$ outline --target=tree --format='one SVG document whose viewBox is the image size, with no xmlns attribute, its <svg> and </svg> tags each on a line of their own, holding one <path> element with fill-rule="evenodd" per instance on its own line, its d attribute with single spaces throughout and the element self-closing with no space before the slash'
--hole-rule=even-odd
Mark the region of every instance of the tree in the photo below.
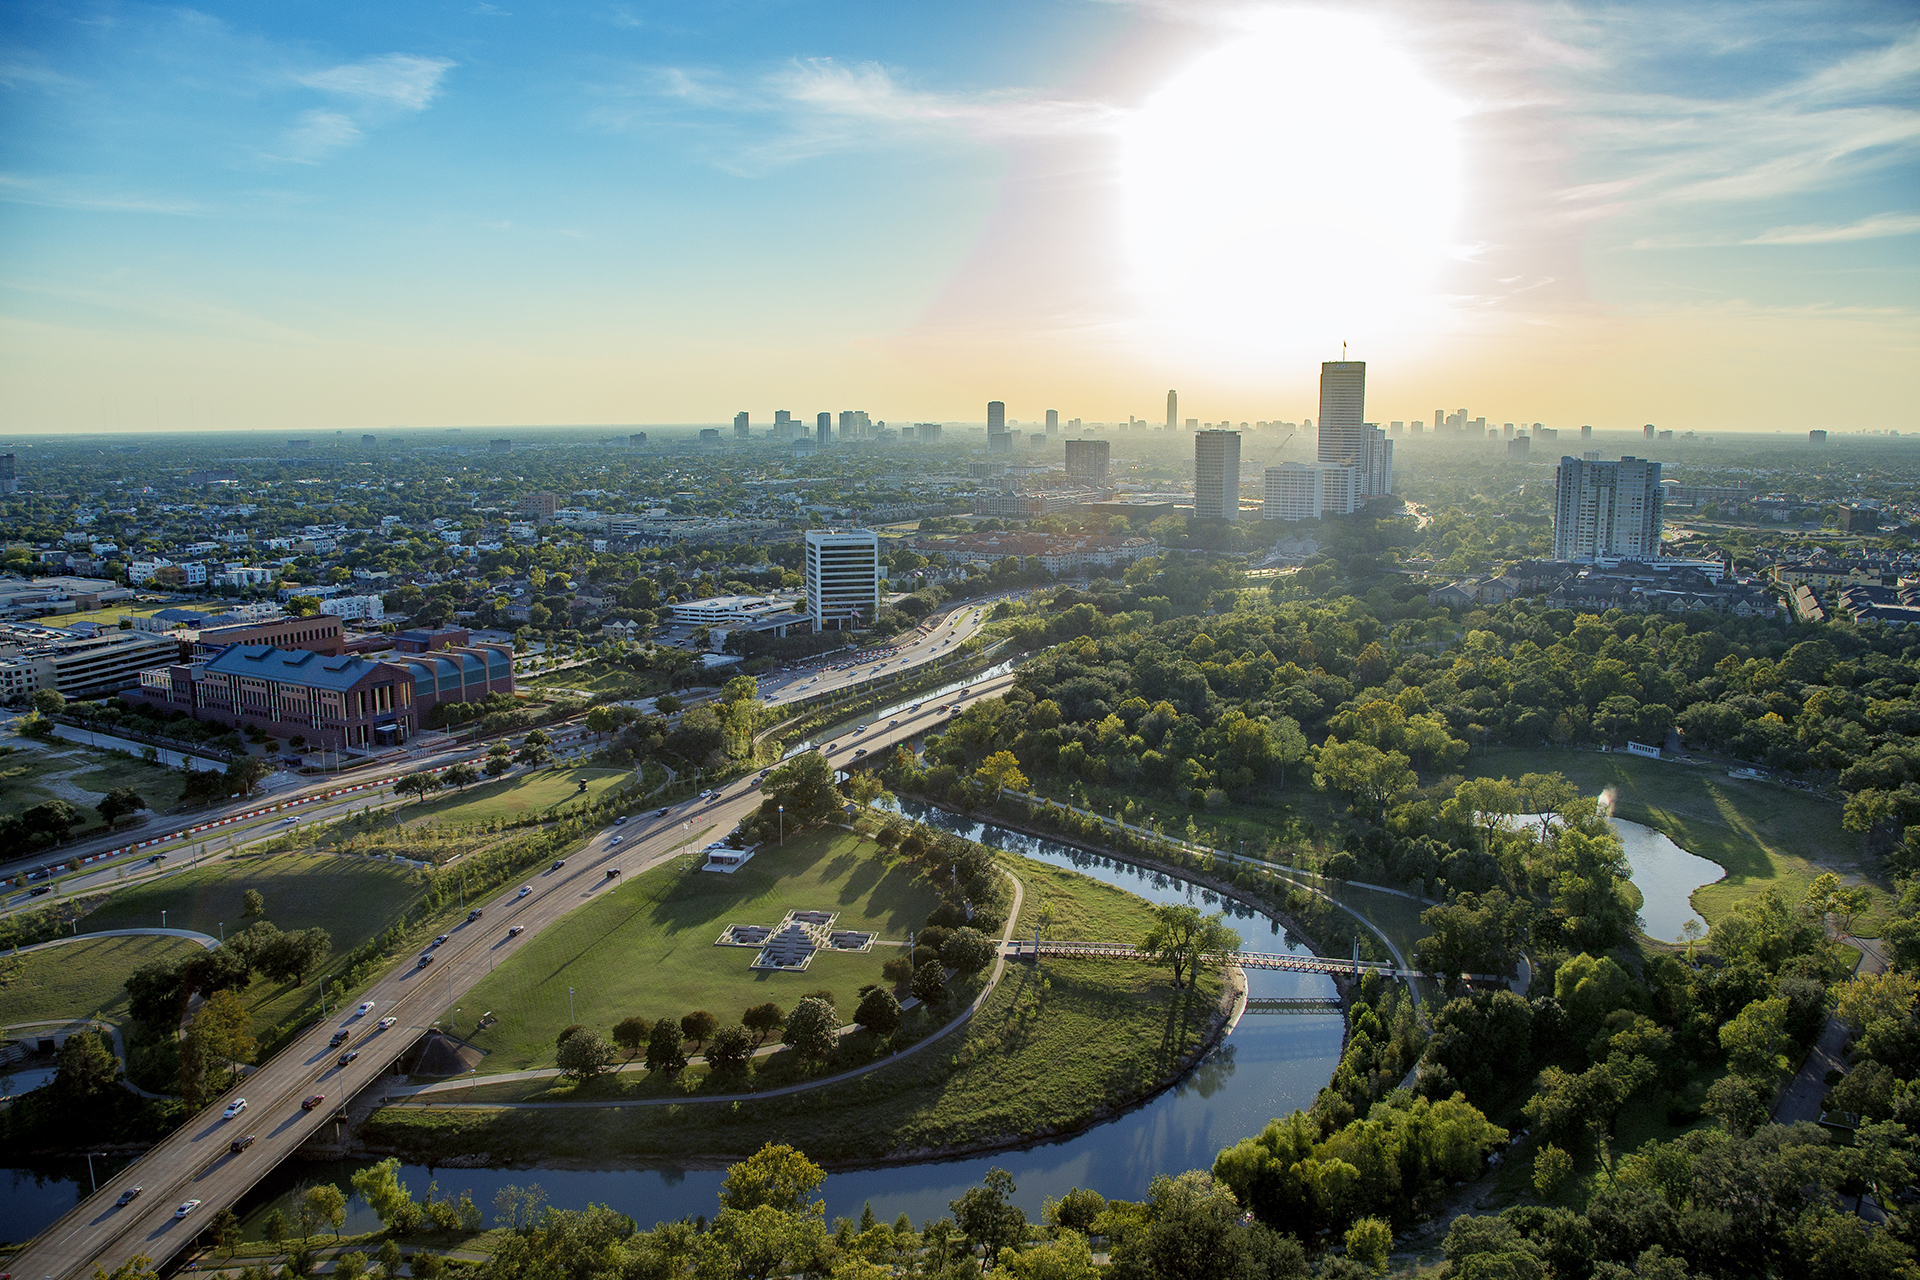
<svg viewBox="0 0 1920 1280">
<path fill-rule="evenodd" d="M 647 1043 L 652 1030 L 652 1024 L 643 1017 L 634 1014 L 615 1025 L 612 1032 L 614 1041 L 625 1050 L 629 1061 L 640 1051 L 641 1046 Z"/>
<path fill-rule="evenodd" d="M 899 1026 L 901 1015 L 899 1002 L 890 990 L 884 987 L 876 987 L 865 995 L 855 1013 L 854 1021 L 868 1030 L 881 1035 L 888 1035 Z"/>
<path fill-rule="evenodd" d="M 29 837 L 43 836 L 52 842 L 64 841 L 73 827 L 85 821 L 83 812 L 71 802 L 61 799 L 53 799 L 29 807 L 18 817 L 18 829 Z"/>
<path fill-rule="evenodd" d="M 374 1211 L 385 1229 L 391 1234 L 405 1234 L 417 1227 L 423 1212 L 398 1177 L 400 1163 L 397 1158 L 389 1158 L 372 1165 L 356 1170 L 349 1179 L 351 1187 Z"/>
<path fill-rule="evenodd" d="M 180 1044 L 180 1064 L 183 1090 L 190 1099 L 199 1100 L 216 1095 L 227 1088 L 237 1065 L 251 1061 L 256 1047 L 249 1017 L 233 989 L 215 991 L 194 1015 Z"/>
<path fill-rule="evenodd" d="M 263 1233 L 268 1242 L 278 1248 L 284 1245 L 291 1237 L 288 1223 L 284 1212 L 276 1207 L 270 1211 L 263 1223 Z"/>
<path fill-rule="evenodd" d="M 596 706 L 589 710 L 585 719 L 585 727 L 596 736 L 596 740 L 601 739 L 615 727 L 611 711 L 606 706 Z"/>
<path fill-rule="evenodd" d="M 735 1022 L 713 1032 L 705 1051 L 706 1060 L 716 1071 L 733 1072 L 743 1070 L 751 1058 L 757 1043 L 752 1032 L 743 1025 Z"/>
<path fill-rule="evenodd" d="M 617 1050 L 591 1029 L 582 1028 L 559 1045 L 556 1054 L 556 1064 L 567 1077 L 582 1082 L 592 1079 L 606 1070 L 616 1058 Z"/>
<path fill-rule="evenodd" d="M 243 891 L 243 916 L 249 918 L 259 918 L 264 917 L 266 910 L 265 897 L 256 890 L 250 888 Z"/>
<path fill-rule="evenodd" d="M 32 694 L 29 700 L 30 707 L 40 715 L 50 717 L 65 711 L 66 701 L 61 693 L 53 689 L 39 689 Z"/>
<path fill-rule="evenodd" d="M 986 1173 L 982 1186 L 971 1188 L 958 1199 L 948 1204 L 955 1223 L 971 1245 L 983 1249 L 988 1258 L 998 1257 L 1001 1248 L 1014 1248 L 1024 1242 L 1026 1231 L 1025 1212 L 1007 1201 L 1017 1188 L 1011 1174 L 999 1167 L 993 1167 Z"/>
<path fill-rule="evenodd" d="M 520 764 L 536 767 L 549 761 L 553 755 L 546 745 L 534 743 L 529 740 L 515 754 L 514 759 Z"/>
<path fill-rule="evenodd" d="M 1197 907 L 1186 904 L 1160 904 L 1155 907 L 1155 923 L 1141 943 L 1141 949 L 1173 969 L 1175 988 L 1181 987 L 1183 975 L 1190 971 L 1196 977 L 1205 955 L 1223 955 L 1238 949 L 1241 941 L 1239 934 L 1225 924 L 1224 912 L 1204 917 Z"/>
<path fill-rule="evenodd" d="M 129 786 L 111 789 L 95 807 L 107 826 L 112 829 L 122 818 L 149 807 L 146 800 Z"/>
<path fill-rule="evenodd" d="M 61 1046 L 56 1059 L 55 1092 L 65 1104 L 85 1104 L 108 1093 L 119 1079 L 119 1064 L 105 1035 L 92 1032 L 75 1032 Z"/>
<path fill-rule="evenodd" d="M 489 777 L 497 777 L 511 770 L 512 764 L 510 757 L 506 755 L 490 755 L 486 763 L 483 767 L 483 772 Z"/>
<path fill-rule="evenodd" d="M 842 819 L 846 797 L 834 786 L 834 770 L 824 755 L 816 750 L 801 753 L 772 771 L 762 786 L 763 800 L 756 814 L 756 825 L 768 833 L 776 830 L 780 821 L 778 809 L 785 806 L 784 824 L 788 832 L 797 831 L 829 821 Z"/>
<path fill-rule="evenodd" d="M 910 987 L 911 994 L 929 1008 L 945 1003 L 947 992 L 944 968 L 938 960 L 928 960 L 915 968 Z"/>
<path fill-rule="evenodd" d="M 255 965 L 270 978 L 297 985 L 304 982 L 309 974 L 331 953 L 331 938 L 325 929 L 315 928 L 278 933 L 260 952 Z"/>
<path fill-rule="evenodd" d="M 795 1215 L 810 1212 L 810 1199 L 824 1182 L 826 1172 L 790 1145 L 768 1143 L 753 1155 L 729 1168 L 718 1197 L 723 1209 L 745 1214 L 764 1207 L 782 1214 Z"/>
<path fill-rule="evenodd" d="M 152 1260 L 144 1255 L 136 1255 L 110 1273 L 97 1266 L 94 1268 L 92 1280 L 147 1280 L 155 1274 L 152 1269 Z"/>
<path fill-rule="evenodd" d="M 1544 1199 L 1551 1199 L 1573 1170 L 1572 1158 L 1564 1149 L 1551 1143 L 1542 1146 L 1536 1154 L 1533 1166 L 1532 1182 L 1537 1193 Z"/>
<path fill-rule="evenodd" d="M 402 778 L 395 782 L 393 788 L 396 795 L 416 795 L 423 801 L 427 796 L 440 789 L 443 784 L 441 780 L 436 774 L 426 771 L 422 771 Z"/>
<path fill-rule="evenodd" d="M 837 1013 L 832 1003 L 817 996 L 803 997 L 787 1018 L 781 1042 L 792 1048 L 802 1061 L 823 1062 L 831 1058 L 837 1050 L 839 1025 Z"/>
<path fill-rule="evenodd" d="M 681 711 L 684 704 L 675 696 L 669 693 L 659 695 L 654 702 L 655 711 L 660 715 L 671 716 Z"/>
<path fill-rule="evenodd" d="M 979 931 L 966 927 L 954 929 L 941 946 L 940 953 L 942 964 L 962 974 L 974 974 L 985 968 L 998 954 L 997 944 Z"/>
<path fill-rule="evenodd" d="M 767 1036 L 780 1029 L 785 1023 L 785 1014 L 776 1003 L 768 1002 L 747 1009 L 742 1016 L 742 1024 L 755 1034 L 755 1045 L 763 1043 Z"/>
<path fill-rule="evenodd" d="M 983 760 L 974 772 L 974 776 L 980 783 L 989 804 L 996 802 L 1005 790 L 1025 792 L 1030 784 L 1013 752 L 1003 750 L 994 753 Z"/>
<path fill-rule="evenodd" d="M 390 1236 L 381 1245 L 377 1256 L 384 1280 L 399 1280 L 400 1270 L 403 1264 L 403 1258 L 398 1242 Z"/>
<path fill-rule="evenodd" d="M 330 1225 L 338 1238 L 345 1221 L 346 1198 L 339 1188 L 330 1183 L 322 1183 L 308 1187 L 302 1195 L 299 1208 L 303 1223 L 323 1224 Z"/>
<path fill-rule="evenodd" d="M 210 1230 L 215 1249 L 231 1257 L 242 1239 L 241 1224 L 236 1214 L 230 1208 L 222 1210 L 214 1216 Z"/>
<path fill-rule="evenodd" d="M 1393 800 L 1417 786 L 1418 781 L 1411 767 L 1410 758 L 1400 751 L 1383 752 L 1379 748 L 1358 740 L 1339 742 L 1330 736 L 1314 755 L 1315 780 L 1318 785 L 1347 799 L 1354 809 L 1370 817 L 1382 813 Z"/>
<path fill-rule="evenodd" d="M 718 1024 L 714 1015 L 704 1010 L 697 1010 L 683 1016 L 678 1023 L 684 1039 L 692 1041 L 698 1046 L 703 1044 L 713 1033 Z"/>
<path fill-rule="evenodd" d="M 462 789 L 480 780 L 481 773 L 473 766 L 464 762 L 460 762 L 448 767 L 444 776 L 444 783 Z"/>
<path fill-rule="evenodd" d="M 1760 1078 L 1777 1076 L 1789 1069 L 1785 1051 L 1789 1041 L 1787 1026 L 1788 1001 L 1782 997 L 1751 1002 L 1732 1020 L 1722 1025 L 1718 1034 L 1719 1042 L 1736 1074 Z"/>
<path fill-rule="evenodd" d="M 1347 1232 L 1345 1239 L 1348 1256 L 1366 1266 L 1376 1274 L 1384 1274 L 1387 1268 L 1393 1240 L 1392 1228 L 1381 1218 L 1369 1216 L 1357 1219 Z"/>
<path fill-rule="evenodd" d="M 510 1230 L 531 1229 L 535 1227 L 540 1215 L 540 1209 L 547 1201 L 547 1193 L 535 1182 L 523 1188 L 514 1184 L 508 1184 L 500 1188 L 494 1197 L 495 1225 L 506 1225 Z"/>
<path fill-rule="evenodd" d="M 671 1018 L 664 1018 L 654 1024 L 650 1034 L 644 1064 L 648 1072 L 658 1072 L 671 1075 L 684 1069 L 687 1065 L 678 1024 Z"/>
</svg>

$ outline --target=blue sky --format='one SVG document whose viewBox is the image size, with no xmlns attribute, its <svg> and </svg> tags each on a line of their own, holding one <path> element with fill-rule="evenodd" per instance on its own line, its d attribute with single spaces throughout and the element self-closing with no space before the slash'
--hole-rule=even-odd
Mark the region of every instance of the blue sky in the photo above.
<svg viewBox="0 0 1920 1280">
<path fill-rule="evenodd" d="M 701 421 L 862 406 L 881 417 L 975 419 L 989 397 L 1030 419 L 1046 406 L 1093 420 L 1148 415 L 1171 384 L 1202 417 L 1263 418 L 1310 414 L 1316 366 L 1348 339 L 1372 367 L 1373 417 L 1409 417 L 1464 405 L 1507 419 L 1698 427 L 1911 426 L 1920 268 L 1920 23 L 1911 4 L 1165 4 L 503 4 L 11 5 L 0 65 L 0 420 L 14 432 L 171 427 Z"/>
</svg>

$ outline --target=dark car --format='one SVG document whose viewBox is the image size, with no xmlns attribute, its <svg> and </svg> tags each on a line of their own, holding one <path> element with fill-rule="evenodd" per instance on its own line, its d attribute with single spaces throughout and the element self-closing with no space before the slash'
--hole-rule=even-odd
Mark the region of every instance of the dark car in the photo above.
<svg viewBox="0 0 1920 1280">
<path fill-rule="evenodd" d="M 249 1134 L 235 1139 L 230 1144 L 230 1152 L 234 1154 L 241 1153 L 256 1141 L 256 1135 Z"/>
<path fill-rule="evenodd" d="M 422 954 L 417 961 L 417 968 L 423 968 L 431 964 L 434 958 L 431 954 Z"/>
<path fill-rule="evenodd" d="M 51 891 L 52 886 L 43 884 L 35 886 L 29 890 L 28 896 L 33 896 L 35 897 L 45 895 Z"/>
<path fill-rule="evenodd" d="M 305 1099 L 301 1105 L 303 1111 L 311 1111 L 321 1105 L 324 1101 L 324 1094 L 315 1094 Z"/>
<path fill-rule="evenodd" d="M 359 1050 L 349 1050 L 341 1055 L 337 1061 L 338 1066 L 345 1067 L 351 1064 L 359 1055 Z"/>
<path fill-rule="evenodd" d="M 565 865 L 565 861 L 562 859 L 556 860 L 551 864 L 550 870 L 556 871 L 563 868 Z"/>
<path fill-rule="evenodd" d="M 466 918 L 468 922 L 472 922 L 481 918 L 483 914 L 482 909 L 476 908 L 471 910 Z"/>
<path fill-rule="evenodd" d="M 621 875 L 621 869 L 617 867 L 608 869 L 605 874 L 607 878 L 614 878 Z"/>
<path fill-rule="evenodd" d="M 330 1041 L 330 1047 L 336 1047 L 345 1042 L 350 1037 L 351 1031 L 348 1029 L 341 1029 L 334 1034 Z"/>
<path fill-rule="evenodd" d="M 670 811 L 670 807 L 664 807 L 659 809 L 656 816 L 663 817 L 667 816 Z"/>
<path fill-rule="evenodd" d="M 119 1207 L 130 1203 L 142 1193 L 143 1187 L 135 1186 L 128 1189 L 122 1193 L 116 1203 Z"/>
</svg>

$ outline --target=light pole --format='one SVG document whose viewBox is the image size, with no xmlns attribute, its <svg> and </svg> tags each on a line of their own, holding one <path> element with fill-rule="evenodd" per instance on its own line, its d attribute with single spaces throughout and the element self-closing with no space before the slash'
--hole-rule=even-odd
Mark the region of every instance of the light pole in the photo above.
<svg viewBox="0 0 1920 1280">
<path fill-rule="evenodd" d="M 573 1000 L 574 992 L 574 988 L 569 986 L 568 990 L 569 1006 L 569 1020 L 570 1024 L 576 1021 L 574 1014 L 574 1004 Z"/>
<path fill-rule="evenodd" d="M 780 847 L 784 848 L 784 805 L 777 805 L 777 810 L 779 817 L 779 835 Z"/>
<path fill-rule="evenodd" d="M 163 908 L 161 912 L 162 918 L 162 929 L 166 928 L 166 923 L 167 911 Z"/>
<path fill-rule="evenodd" d="M 224 921 L 218 922 L 219 934 L 222 944 L 224 941 Z"/>
</svg>

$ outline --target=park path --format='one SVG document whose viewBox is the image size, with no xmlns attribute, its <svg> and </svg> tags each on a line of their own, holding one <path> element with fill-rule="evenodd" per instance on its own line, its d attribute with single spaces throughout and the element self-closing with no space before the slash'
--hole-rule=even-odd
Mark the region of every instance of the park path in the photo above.
<svg viewBox="0 0 1920 1280">
<path fill-rule="evenodd" d="M 1018 877 L 1002 868 L 1014 887 L 1014 897 L 989 979 L 975 999 L 951 1021 L 899 1053 L 826 1077 L 756 1093 L 647 1099 L 622 1099 L 542 1102 L 462 1102 L 436 1103 L 430 1098 L 415 1102 L 421 1095 L 503 1081 L 537 1079 L 560 1074 L 553 1068 L 423 1086 L 410 1086 L 388 1095 L 404 1099 L 395 1105 L 435 1107 L 443 1109 L 566 1109 L 663 1106 L 769 1099 L 816 1089 L 850 1080 L 908 1058 L 940 1040 L 972 1018 L 993 994 L 1008 964 L 1008 947 L 1024 901 L 1024 887 Z M 779 1046 L 770 1046 L 761 1052 L 775 1052 Z M 841 1029 L 841 1036 L 850 1033 L 851 1027 Z"/>
<path fill-rule="evenodd" d="M 210 951 L 221 945 L 219 938 L 196 931 L 177 928 L 150 927 L 95 931 L 73 935 L 14 949 L 11 953 L 16 956 L 75 943 L 105 938 L 132 936 L 176 937 L 192 940 Z"/>
<path fill-rule="evenodd" d="M 1789 1124 L 1801 1121 L 1818 1122 L 1824 1111 L 1824 1102 L 1829 1087 L 1826 1082 L 1829 1072 L 1846 1070 L 1845 1048 L 1849 1035 L 1847 1028 L 1838 1018 L 1830 1016 L 1799 1070 L 1781 1091 L 1771 1117 L 1776 1123 Z M 1867 940 L 1848 939 L 1860 950 L 1862 957 L 1857 973 L 1883 973 L 1888 962 L 1878 945 L 1869 945 Z"/>
<path fill-rule="evenodd" d="M 34 1021 L 8 1025 L 0 1028 L 0 1033 L 39 1027 L 65 1028 L 83 1023 L 92 1027 L 104 1027 L 110 1034 L 113 1051 L 122 1065 L 122 1075 L 119 1083 L 142 1098 L 161 1100 L 172 1100 L 173 1096 L 153 1092 L 140 1087 L 124 1074 L 126 1061 L 124 1042 L 121 1031 L 116 1024 L 102 1020 L 66 1018 Z"/>
</svg>

